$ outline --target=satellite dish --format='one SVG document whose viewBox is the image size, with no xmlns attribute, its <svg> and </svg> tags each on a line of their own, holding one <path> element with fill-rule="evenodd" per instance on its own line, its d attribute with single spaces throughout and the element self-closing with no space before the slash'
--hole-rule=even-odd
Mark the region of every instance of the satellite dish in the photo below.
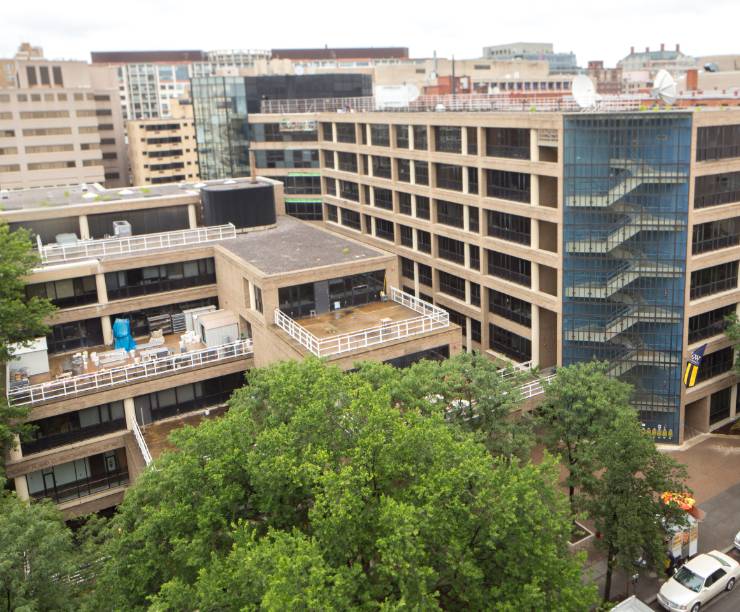
<svg viewBox="0 0 740 612">
<path fill-rule="evenodd" d="M 396 85 L 376 86 L 375 93 L 376 107 L 381 110 L 384 109 L 391 109 L 404 108 L 408 107 L 410 103 L 418 98 L 420 92 L 417 86 L 413 84 L 406 84 L 404 85 Z"/>
<path fill-rule="evenodd" d="M 653 96 L 658 98 L 668 105 L 674 104 L 677 98 L 677 86 L 676 82 L 670 74 L 666 70 L 662 69 L 657 74 L 653 83 L 653 88 L 651 92 Z"/>
<path fill-rule="evenodd" d="M 303 65 L 299 64 L 296 64 L 294 68 L 294 74 L 298 76 L 302 76 L 303 75 L 305 71 Z"/>
<path fill-rule="evenodd" d="M 576 75 L 572 81 L 572 95 L 575 100 L 577 105 L 581 108 L 590 108 L 596 105 L 597 98 L 596 89 L 591 79 L 584 75 Z"/>
</svg>

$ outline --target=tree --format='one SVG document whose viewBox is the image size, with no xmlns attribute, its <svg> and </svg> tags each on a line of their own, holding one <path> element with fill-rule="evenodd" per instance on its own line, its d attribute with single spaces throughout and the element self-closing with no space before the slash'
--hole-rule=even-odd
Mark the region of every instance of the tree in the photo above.
<svg viewBox="0 0 740 612">
<path fill-rule="evenodd" d="M 159 457 L 156 472 L 146 471 L 128 493 L 111 525 L 111 536 L 102 553 L 109 559 L 98 576 L 96 593 L 86 609 L 191 609 L 214 610 L 318 608 L 323 609 L 416 608 L 587 609 L 594 599 L 594 589 L 581 583 L 581 559 L 566 554 L 570 526 L 566 499 L 558 492 L 556 464 L 549 458 L 540 465 L 493 458 L 476 435 L 448 423 L 433 401 L 426 410 L 406 406 L 400 399 L 409 388 L 430 386 L 431 377 L 408 378 L 410 370 L 392 371 L 383 366 L 362 366 L 349 376 L 316 360 L 284 363 L 248 373 L 249 384 L 235 394 L 225 417 L 174 433 L 177 451 Z"/>
<path fill-rule="evenodd" d="M 635 414 L 629 403 L 632 387 L 607 375 L 607 363 L 593 361 L 581 363 L 558 369 L 554 379 L 546 387 L 544 400 L 538 411 L 538 422 L 541 427 L 541 439 L 552 453 L 561 455 L 568 470 L 567 481 L 571 511 L 575 516 L 577 509 L 575 492 L 585 478 L 594 471 L 594 446 L 607 430 L 613 427 L 616 418 L 622 413 Z"/>
<path fill-rule="evenodd" d="M 35 338 L 46 335 L 48 328 L 44 321 L 55 309 L 48 300 L 35 297 L 27 298 L 25 290 L 25 278 L 38 262 L 38 256 L 32 245 L 29 232 L 22 228 L 11 232 L 7 223 L 0 221 L 0 364 L 6 365 L 11 358 L 10 345 L 14 343 L 27 344 Z M 27 413 L 26 409 L 9 406 L 5 400 L 6 394 L 2 393 L 0 400 L 0 468 L 4 454 L 3 450 L 10 447 L 14 442 L 14 436 L 25 429 L 19 422 Z"/>
<path fill-rule="evenodd" d="M 40 502 L 29 505 L 10 493 L 2 493 L 0 497 L 0 611 L 7 612 L 14 610 L 72 610 L 76 607 L 73 603 L 75 588 L 65 577 L 76 569 L 76 560 L 71 531 L 66 526 L 59 511 L 48 501 Z"/>
<path fill-rule="evenodd" d="M 736 356 L 735 368 L 740 374 L 740 321 L 736 313 L 733 313 L 726 318 L 726 322 L 727 326 L 725 332 L 729 339 L 733 341 L 736 351 L 735 350 Z"/>
<path fill-rule="evenodd" d="M 685 512 L 673 504 L 667 505 L 659 498 L 663 492 L 685 492 L 686 469 L 669 457 L 659 452 L 651 438 L 642 429 L 636 416 L 621 412 L 613 426 L 605 429 L 595 444 L 595 472 L 583 480 L 581 493 L 584 507 L 593 521 L 600 537 L 596 540 L 597 545 L 606 552 L 607 568 L 604 601 L 610 598 L 613 569 L 619 568 L 627 572 L 634 572 L 634 562 L 641 557 L 646 561 L 650 569 L 661 571 L 666 553 L 667 525 L 681 525 L 685 520 Z"/>
</svg>

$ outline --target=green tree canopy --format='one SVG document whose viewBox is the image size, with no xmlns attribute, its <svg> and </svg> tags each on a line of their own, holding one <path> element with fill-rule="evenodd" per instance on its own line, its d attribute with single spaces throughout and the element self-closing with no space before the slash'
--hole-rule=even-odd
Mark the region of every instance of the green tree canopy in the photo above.
<svg viewBox="0 0 740 612">
<path fill-rule="evenodd" d="M 422 365 L 402 371 L 367 364 L 348 376 L 315 360 L 283 363 L 249 373 L 249 385 L 235 393 L 226 416 L 173 434 L 178 452 L 163 455 L 131 488 L 112 523 L 104 555 L 109 559 L 98 577 L 96 593 L 87 608 L 181 610 L 416 608 L 563 609 L 586 609 L 593 601 L 594 589 L 581 583 L 581 560 L 566 553 L 570 524 L 566 499 L 557 491 L 557 468 L 550 458 L 539 465 L 492 457 L 478 436 L 449 421 L 447 407 L 434 396 L 447 392 L 453 376 L 438 376 L 445 365 Z M 410 408 L 403 399 L 407 392 L 414 397 Z"/>
<path fill-rule="evenodd" d="M 75 586 L 63 578 L 76 570 L 76 560 L 71 531 L 66 526 L 59 512 L 51 502 L 34 503 L 29 505 L 21 501 L 13 494 L 0 494 L 0 611 L 7 612 L 18 610 L 71 610 L 76 608 L 74 601 Z"/>
</svg>

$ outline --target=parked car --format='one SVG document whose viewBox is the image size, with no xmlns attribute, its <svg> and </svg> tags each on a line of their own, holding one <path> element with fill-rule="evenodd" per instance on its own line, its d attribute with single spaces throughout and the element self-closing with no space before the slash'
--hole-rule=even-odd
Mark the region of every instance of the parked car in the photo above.
<svg viewBox="0 0 740 612">
<path fill-rule="evenodd" d="M 661 588 L 658 594 L 658 601 L 663 608 L 675 612 L 698 612 L 701 607 L 723 591 L 731 591 L 740 577 L 740 564 L 727 555 L 715 550 L 705 554 L 700 554 L 682 566 Z"/>
<path fill-rule="evenodd" d="M 736 535 L 734 541 L 734 545 L 737 550 L 740 551 L 740 530 Z"/>
</svg>

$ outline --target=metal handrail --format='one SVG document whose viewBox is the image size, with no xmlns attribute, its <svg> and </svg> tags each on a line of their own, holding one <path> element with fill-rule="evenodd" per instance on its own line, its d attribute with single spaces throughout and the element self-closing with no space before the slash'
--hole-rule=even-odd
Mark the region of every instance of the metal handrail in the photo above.
<svg viewBox="0 0 740 612">
<path fill-rule="evenodd" d="M 58 244 L 38 245 L 42 264 L 46 265 L 66 262 L 79 259 L 95 258 L 182 246 L 193 245 L 216 241 L 236 238 L 236 229 L 232 222 L 224 225 L 172 231 L 134 236 L 81 241 L 70 244 Z"/>
<path fill-rule="evenodd" d="M 356 331 L 320 339 L 277 308 L 274 312 L 274 322 L 281 329 L 316 356 L 323 357 L 347 352 L 443 328 L 449 326 L 449 314 L 444 310 L 391 286 L 389 296 L 391 300 L 419 313 L 421 316 L 387 323 Z"/>
<path fill-rule="evenodd" d="M 17 389 L 7 391 L 8 402 L 15 406 L 36 404 L 49 401 L 63 399 L 90 392 L 135 382 L 154 377 L 172 374 L 179 371 L 199 367 L 211 363 L 253 354 L 253 346 L 251 338 L 231 343 L 154 359 L 119 367 L 71 377 L 66 379 L 40 383 Z"/>
<path fill-rule="evenodd" d="M 134 420 L 132 427 L 133 434 L 136 441 L 142 454 L 144 461 L 147 466 L 151 464 L 153 460 L 147 444 L 139 426 L 137 422 Z"/>
</svg>

